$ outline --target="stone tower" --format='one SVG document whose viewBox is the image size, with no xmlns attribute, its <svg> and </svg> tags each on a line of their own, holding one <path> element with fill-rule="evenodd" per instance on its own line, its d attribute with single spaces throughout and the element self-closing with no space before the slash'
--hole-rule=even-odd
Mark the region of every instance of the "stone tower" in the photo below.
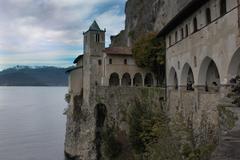
<svg viewBox="0 0 240 160">
<path fill-rule="evenodd" d="M 83 33 L 84 37 L 84 54 L 88 54 L 92 56 L 101 56 L 102 52 L 105 47 L 105 30 L 101 30 L 99 26 L 95 20 L 90 27 L 88 31 Z"/>
<path fill-rule="evenodd" d="M 84 45 L 83 43 L 84 49 L 84 58 L 83 63 L 84 69 L 83 68 L 84 75 L 83 86 L 83 97 L 86 103 L 89 104 L 89 97 L 91 89 L 92 88 L 97 85 L 98 85 L 102 84 L 103 70 L 103 51 L 105 48 L 105 34 L 106 30 L 101 30 L 99 26 L 95 20 L 87 31 L 83 33 L 84 37 Z"/>
</svg>

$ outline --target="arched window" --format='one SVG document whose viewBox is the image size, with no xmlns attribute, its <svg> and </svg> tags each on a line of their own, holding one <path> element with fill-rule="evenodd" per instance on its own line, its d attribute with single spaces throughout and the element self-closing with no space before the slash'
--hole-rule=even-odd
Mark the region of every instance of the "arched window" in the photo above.
<svg viewBox="0 0 240 160">
<path fill-rule="evenodd" d="M 198 28 L 197 18 L 195 17 L 193 20 L 193 32 L 197 32 Z"/>
<path fill-rule="evenodd" d="M 211 22 L 211 12 L 210 8 L 207 8 L 205 12 L 206 12 L 206 24 L 210 24 Z"/>
<path fill-rule="evenodd" d="M 170 47 L 172 43 L 171 39 L 171 35 L 169 35 L 169 47 Z"/>
<path fill-rule="evenodd" d="M 187 37 L 189 33 L 188 29 L 188 25 L 186 24 L 185 28 L 186 36 Z"/>
<path fill-rule="evenodd" d="M 194 67 L 197 67 L 197 58 L 198 57 L 194 56 Z"/>
<path fill-rule="evenodd" d="M 110 76 L 109 82 L 109 86 L 119 86 L 120 83 L 119 76 L 117 73 L 112 73 Z"/>
<path fill-rule="evenodd" d="M 220 0 L 220 15 L 222 16 L 226 14 L 227 10 L 226 4 L 226 0 Z"/>
<path fill-rule="evenodd" d="M 184 30 L 185 29 L 181 28 L 181 41 L 184 37 Z"/>
<path fill-rule="evenodd" d="M 100 36 L 98 32 L 96 35 L 96 42 L 99 42 L 100 40 Z"/>
<path fill-rule="evenodd" d="M 125 73 L 122 77 L 121 84 L 123 86 L 131 86 L 131 77 L 129 73 Z"/>
<path fill-rule="evenodd" d="M 133 82 L 134 86 L 142 86 L 143 85 L 143 81 L 142 76 L 140 73 L 136 73 L 134 77 Z"/>
<path fill-rule="evenodd" d="M 154 82 L 153 77 L 151 73 L 147 73 L 145 77 L 144 82 L 145 86 L 149 87 L 153 86 Z"/>
<path fill-rule="evenodd" d="M 176 30 L 175 35 L 175 44 L 178 40 L 178 32 Z"/>
</svg>

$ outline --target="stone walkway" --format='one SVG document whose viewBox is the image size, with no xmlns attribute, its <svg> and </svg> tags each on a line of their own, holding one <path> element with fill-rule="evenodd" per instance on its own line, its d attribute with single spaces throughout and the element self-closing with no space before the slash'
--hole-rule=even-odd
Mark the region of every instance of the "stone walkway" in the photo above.
<svg viewBox="0 0 240 160">
<path fill-rule="evenodd" d="M 227 133 L 223 135 L 222 136 L 220 143 L 215 152 L 211 160 L 240 160 L 240 108 L 238 108 L 234 107 L 236 108 L 231 108 L 232 111 L 238 115 L 239 119 L 236 123 L 236 126 L 231 130 Z"/>
</svg>

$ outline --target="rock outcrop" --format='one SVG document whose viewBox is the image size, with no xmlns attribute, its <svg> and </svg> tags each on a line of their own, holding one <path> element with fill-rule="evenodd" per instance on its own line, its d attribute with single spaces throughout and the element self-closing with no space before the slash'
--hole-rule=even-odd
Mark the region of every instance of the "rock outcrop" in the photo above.
<svg viewBox="0 0 240 160">
<path fill-rule="evenodd" d="M 147 32 L 159 32 L 164 26 L 168 22 L 185 6 L 192 0 L 128 0 L 126 4 L 125 13 L 126 13 L 125 30 L 121 31 L 118 35 L 110 37 L 112 42 L 111 46 L 130 46 L 142 35 Z"/>
</svg>

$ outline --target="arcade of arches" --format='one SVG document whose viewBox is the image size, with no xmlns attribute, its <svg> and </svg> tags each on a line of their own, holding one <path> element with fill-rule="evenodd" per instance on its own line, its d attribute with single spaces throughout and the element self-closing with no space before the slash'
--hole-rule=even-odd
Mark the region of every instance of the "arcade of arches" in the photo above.
<svg viewBox="0 0 240 160">
<path fill-rule="evenodd" d="M 148 73 L 143 77 L 141 73 L 136 73 L 131 79 L 131 75 L 128 73 L 124 73 L 120 80 L 120 78 L 119 73 L 113 73 L 110 75 L 109 82 L 109 86 L 134 86 L 138 87 L 143 86 L 149 87 L 154 86 L 154 77 L 152 73 Z"/>
<path fill-rule="evenodd" d="M 168 79 L 167 84 L 168 82 L 168 87 L 173 87 L 177 89 L 179 85 L 177 84 L 180 84 L 180 86 L 185 87 L 189 90 L 189 86 L 190 84 L 190 88 L 195 86 L 204 87 L 206 91 L 213 90 L 218 92 L 221 84 L 220 78 L 220 73 L 218 68 L 214 60 L 211 58 L 207 56 L 202 60 L 198 73 L 198 78 L 199 79 L 195 80 L 193 71 L 191 66 L 187 63 L 185 64 L 180 72 L 180 80 L 178 79 L 178 75 L 174 67 L 171 68 L 168 75 Z M 230 84 L 230 80 L 235 78 L 240 75 L 240 49 L 238 49 L 232 57 L 229 63 L 227 73 L 227 84 Z"/>
</svg>

